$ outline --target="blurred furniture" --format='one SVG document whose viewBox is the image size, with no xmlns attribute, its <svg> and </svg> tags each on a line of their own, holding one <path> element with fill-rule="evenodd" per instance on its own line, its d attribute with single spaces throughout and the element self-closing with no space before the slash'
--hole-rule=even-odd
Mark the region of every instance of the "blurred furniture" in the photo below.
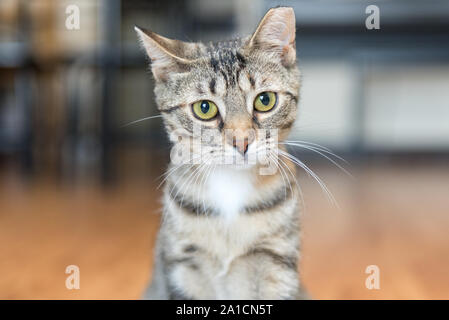
<svg viewBox="0 0 449 320">
<path fill-rule="evenodd" d="M 298 25 L 297 46 L 304 77 L 299 124 L 292 136 L 328 145 L 345 156 L 416 152 L 421 154 L 448 153 L 449 141 L 444 139 L 449 130 L 448 124 L 442 120 L 449 116 L 445 100 L 448 96 L 445 73 L 449 68 L 449 2 L 440 0 L 356 1 L 277 1 L 265 0 L 221 1 L 217 0 L 163 1 L 78 0 L 74 1 L 37 0 L 33 1 L 6 0 L 0 4 L 0 153 L 4 156 L 19 155 L 26 172 L 49 172 L 69 178 L 80 176 L 97 177 L 109 184 L 117 173 L 120 160 L 134 148 L 146 149 L 148 154 L 159 152 L 167 154 L 167 142 L 159 119 L 124 128 L 122 124 L 157 113 L 154 102 L 152 77 L 148 74 L 145 56 L 138 46 L 133 28 L 134 24 L 148 27 L 163 35 L 188 41 L 206 41 L 251 32 L 267 9 L 280 4 L 294 7 Z M 64 27 L 65 6 L 76 3 L 81 9 L 81 30 L 69 31 Z M 380 30 L 365 29 L 366 8 L 369 4 L 380 7 Z"/>
</svg>

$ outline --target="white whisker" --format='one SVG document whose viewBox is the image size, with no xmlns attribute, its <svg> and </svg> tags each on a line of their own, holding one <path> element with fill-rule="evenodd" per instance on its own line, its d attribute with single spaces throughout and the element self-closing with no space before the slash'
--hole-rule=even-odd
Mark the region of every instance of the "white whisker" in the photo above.
<svg viewBox="0 0 449 320">
<path fill-rule="evenodd" d="M 331 203 L 335 205 L 338 208 L 340 208 L 335 198 L 326 185 L 319 176 L 314 173 L 308 166 L 298 159 L 290 154 L 279 149 L 279 151 L 278 149 L 280 155 L 289 159 L 296 164 L 306 171 L 309 175 L 315 179 L 327 196 Z"/>
<path fill-rule="evenodd" d="M 209 165 L 209 169 L 203 177 L 203 178 L 200 182 L 200 186 L 201 186 L 200 190 L 204 189 L 205 186 L 212 172 L 215 168 L 216 164 L 215 163 Z M 206 214 L 205 198 L 204 196 L 202 199 L 203 209 L 203 210 Z M 199 197 L 199 192 L 198 195 Z"/>
<path fill-rule="evenodd" d="M 191 179 L 195 178 L 196 175 L 201 173 L 205 166 L 204 163 L 198 164 L 198 167 L 193 170 L 192 169 L 190 174 L 179 189 L 178 189 L 176 194 L 175 194 L 174 198 L 176 198 L 179 193 L 184 187 L 185 186 L 191 181 Z M 184 193 L 181 201 L 181 205 L 182 205 L 184 198 L 185 193 Z"/>
<path fill-rule="evenodd" d="M 350 173 L 343 167 L 331 158 L 322 152 L 325 152 L 322 150 L 317 150 L 317 148 L 312 147 L 304 145 L 298 144 L 282 143 L 278 143 L 281 144 L 291 146 L 295 146 L 303 148 L 316 153 L 322 156 L 328 160 L 340 169 L 351 178 L 354 178 L 351 173 Z"/>
<path fill-rule="evenodd" d="M 335 157 L 343 162 L 344 162 L 347 164 L 349 164 L 349 162 L 345 159 L 332 152 L 329 148 L 324 147 L 314 143 L 299 142 L 291 141 L 287 141 L 278 144 L 283 144 L 293 146 L 301 146 L 305 147 L 306 146 L 310 148 L 315 149 L 324 153 L 326 153 Z"/>
<path fill-rule="evenodd" d="M 300 194 L 301 202 L 304 209 L 305 207 L 305 203 L 304 196 L 302 190 L 302 189 L 299 184 L 295 175 L 288 166 L 282 159 L 278 157 L 279 161 L 280 161 L 281 165 L 283 164 L 290 174 L 294 180 L 298 189 L 298 190 Z"/>
<path fill-rule="evenodd" d="M 179 164 L 168 170 L 163 174 L 159 176 L 156 180 L 161 178 L 164 177 L 160 183 L 157 187 L 158 190 L 160 187 L 169 177 L 171 175 L 180 168 L 185 165 L 189 165 L 193 166 L 193 161 L 202 157 L 202 155 L 197 155 L 197 156 L 184 162 Z"/>
<path fill-rule="evenodd" d="M 271 153 L 267 155 L 274 163 L 279 170 L 280 173 L 284 183 L 285 186 L 287 181 L 288 182 L 290 190 L 293 193 L 292 187 L 287 175 L 283 168 L 282 169 L 279 163 L 275 157 Z M 286 192 L 284 189 L 284 191 L 286 197 Z"/>
<path fill-rule="evenodd" d="M 319 144 L 311 142 L 300 140 L 286 140 L 283 142 L 288 143 L 297 143 L 309 145 L 317 147 L 330 152 L 331 150 L 328 148 Z"/>
<path fill-rule="evenodd" d="M 143 121 L 152 119 L 156 118 L 160 118 L 163 116 L 161 115 L 154 115 L 156 116 L 151 116 L 139 119 L 128 123 L 121 126 L 121 128 L 126 127 L 133 124 L 138 123 Z"/>
</svg>

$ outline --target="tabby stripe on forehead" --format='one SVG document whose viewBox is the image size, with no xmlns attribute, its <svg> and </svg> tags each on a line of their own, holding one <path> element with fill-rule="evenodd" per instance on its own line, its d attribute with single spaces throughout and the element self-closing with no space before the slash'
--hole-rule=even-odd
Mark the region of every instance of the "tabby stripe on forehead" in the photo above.
<svg viewBox="0 0 449 320">
<path fill-rule="evenodd" d="M 238 83 L 238 81 L 240 77 L 240 73 L 242 69 L 237 69 L 235 75 L 235 83 Z"/>
<path fill-rule="evenodd" d="M 244 210 L 244 212 L 248 214 L 272 209 L 277 207 L 281 205 L 286 201 L 291 198 L 292 194 L 291 193 L 291 189 L 286 187 L 287 186 L 283 186 L 283 187 L 274 192 L 274 196 L 266 200 L 264 200 L 259 203 L 249 206 L 247 206 Z"/>
<path fill-rule="evenodd" d="M 248 79 L 250 83 L 252 89 L 256 88 L 255 87 L 255 82 L 254 78 L 250 75 L 248 75 Z"/>
<path fill-rule="evenodd" d="M 215 92 L 216 80 L 214 79 L 212 79 L 209 84 L 209 88 L 211 93 L 214 94 L 215 94 Z"/>
<path fill-rule="evenodd" d="M 228 75 L 222 70 L 220 70 L 220 72 L 222 75 L 224 79 L 225 86 L 225 90 L 227 90 L 229 86 L 229 84 Z"/>
<path fill-rule="evenodd" d="M 213 57 L 211 57 L 210 62 L 211 65 L 214 70 L 214 72 L 217 72 L 218 70 L 218 61 Z"/>
<path fill-rule="evenodd" d="M 200 84 L 199 83 L 196 87 L 198 94 L 203 95 L 204 93 L 204 91 Z"/>
<path fill-rule="evenodd" d="M 237 59 L 239 60 L 240 68 L 244 68 L 246 65 L 246 60 L 243 55 L 239 52 L 237 50 L 236 55 Z"/>
</svg>

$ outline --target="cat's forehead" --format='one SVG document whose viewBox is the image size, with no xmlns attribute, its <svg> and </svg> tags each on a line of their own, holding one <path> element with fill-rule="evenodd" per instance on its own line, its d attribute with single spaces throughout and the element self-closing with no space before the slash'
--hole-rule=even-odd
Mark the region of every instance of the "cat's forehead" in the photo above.
<svg viewBox="0 0 449 320">
<path fill-rule="evenodd" d="M 164 104 L 174 105 L 185 103 L 191 103 L 197 100 L 218 97 L 234 100 L 240 96 L 252 91 L 275 90 L 279 87 L 284 90 L 288 85 L 285 80 L 286 69 L 261 51 L 251 53 L 244 49 L 248 39 L 234 39 L 212 43 L 197 43 L 190 57 L 194 62 L 188 71 L 180 73 L 171 73 L 168 81 L 163 85 L 167 93 L 163 95 Z"/>
<path fill-rule="evenodd" d="M 203 80 L 209 82 L 209 87 L 218 86 L 226 90 L 237 87 L 241 84 L 242 78 L 247 81 L 252 88 L 257 80 L 262 81 L 261 76 L 265 75 L 276 78 L 276 74 L 280 71 L 280 65 L 273 63 L 259 54 L 255 58 L 254 54 L 250 54 L 244 49 L 248 39 L 237 39 L 204 44 L 200 44 L 201 48 L 197 52 L 198 56 L 196 57 L 199 61 L 187 76 L 189 84 L 192 80 L 195 82 Z"/>
<path fill-rule="evenodd" d="M 231 40 L 216 42 L 207 44 L 203 52 L 203 56 L 206 60 L 215 73 L 220 73 L 225 76 L 230 75 L 230 81 L 234 80 L 232 76 L 239 70 L 243 69 L 246 65 L 247 60 L 244 55 L 242 48 L 244 44 L 244 40 L 240 39 L 235 39 Z"/>
</svg>

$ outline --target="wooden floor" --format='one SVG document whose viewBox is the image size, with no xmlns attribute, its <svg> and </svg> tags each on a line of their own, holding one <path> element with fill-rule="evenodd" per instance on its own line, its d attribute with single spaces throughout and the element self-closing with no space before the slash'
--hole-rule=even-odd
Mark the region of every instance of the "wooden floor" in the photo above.
<svg viewBox="0 0 449 320">
<path fill-rule="evenodd" d="M 313 299 L 449 299 L 449 171 L 447 166 L 414 165 L 406 167 L 386 165 L 366 166 L 355 169 L 355 180 L 346 177 L 333 168 L 318 168 L 318 172 L 328 184 L 339 203 L 340 210 L 329 204 L 318 187 L 304 176 L 300 176 L 307 210 L 303 213 L 303 238 L 302 279 Z M 94 187 L 71 188 L 48 183 L 24 184 L 11 174 L 0 181 L 0 299 L 135 299 L 139 297 L 151 273 L 152 250 L 159 221 L 159 193 L 153 184 L 132 183 L 109 190 Z M 365 267 L 376 264 L 380 269 L 380 290 L 368 290 L 365 286 Z M 69 265 L 80 266 L 80 290 L 67 290 L 65 268 Z"/>
</svg>

